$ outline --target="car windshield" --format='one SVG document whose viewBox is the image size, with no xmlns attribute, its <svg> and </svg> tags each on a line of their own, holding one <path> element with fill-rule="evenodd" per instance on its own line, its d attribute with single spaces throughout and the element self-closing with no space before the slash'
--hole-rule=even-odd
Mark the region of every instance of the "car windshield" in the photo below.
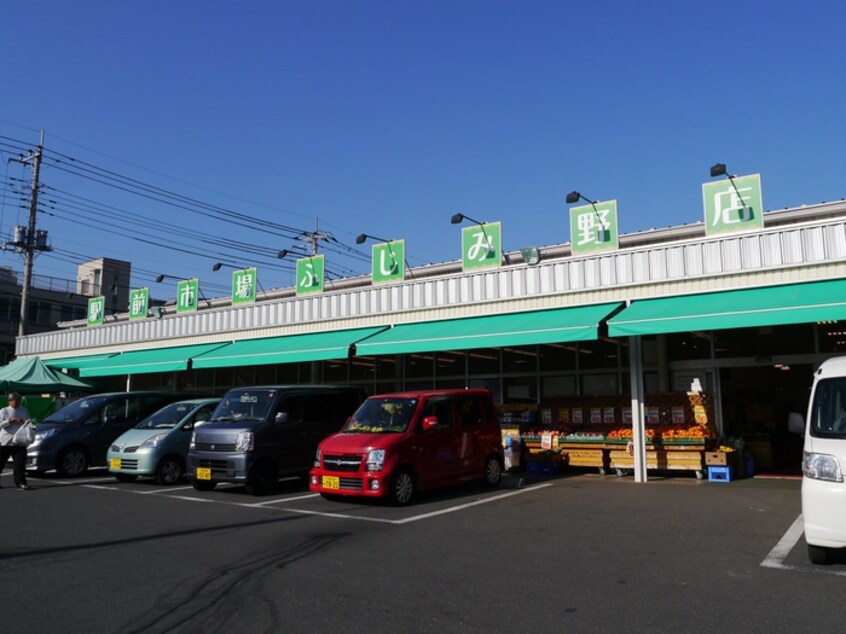
<svg viewBox="0 0 846 634">
<path fill-rule="evenodd" d="M 266 419 L 268 412 L 274 401 L 277 391 L 265 389 L 238 389 L 229 391 L 218 405 L 209 422 L 242 421 L 242 420 L 261 421 Z"/>
<path fill-rule="evenodd" d="M 411 398 L 391 398 L 372 398 L 365 401 L 350 419 L 342 429 L 342 433 L 399 433 L 406 432 L 419 400 Z"/>
<path fill-rule="evenodd" d="M 846 378 L 833 378 L 822 380 L 818 383 L 815 392 L 811 415 L 810 428 L 813 435 L 823 437 L 834 437 L 839 438 L 846 437 Z"/>
<path fill-rule="evenodd" d="M 108 398 L 100 396 L 94 396 L 75 401 L 67 405 L 49 416 L 41 422 L 58 423 L 71 423 L 80 420 L 87 419 L 89 415 L 98 409 Z"/>
<path fill-rule="evenodd" d="M 136 429 L 172 429 L 192 411 L 198 406 L 196 404 L 180 403 L 173 403 L 159 410 L 142 421 L 136 427 Z"/>
</svg>

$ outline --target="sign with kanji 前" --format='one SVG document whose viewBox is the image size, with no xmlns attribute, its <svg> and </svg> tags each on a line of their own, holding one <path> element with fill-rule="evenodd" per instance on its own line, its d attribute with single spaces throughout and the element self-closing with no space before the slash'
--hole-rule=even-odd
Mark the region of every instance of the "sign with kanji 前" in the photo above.
<svg viewBox="0 0 846 634">
<path fill-rule="evenodd" d="M 105 297 L 101 296 L 89 298 L 87 310 L 87 325 L 90 326 L 99 325 L 103 324 L 105 312 Z"/>
<path fill-rule="evenodd" d="M 296 263 L 296 294 L 299 295 L 323 292 L 324 286 L 324 281 L 325 259 L 323 255 L 317 255 L 305 258 L 298 259 Z"/>
<path fill-rule="evenodd" d="M 577 255 L 599 251 L 618 249 L 618 238 L 617 201 L 613 200 L 570 208 L 570 233 L 572 254 Z"/>
<path fill-rule="evenodd" d="M 404 240 L 398 240 L 385 243 L 380 243 L 372 245 L 372 283 L 377 284 L 404 280 L 405 271 Z"/>
<path fill-rule="evenodd" d="M 250 303 L 255 301 L 257 280 L 257 268 L 248 268 L 246 269 L 233 271 L 232 284 L 232 304 Z"/>
<path fill-rule="evenodd" d="M 502 240 L 501 223 L 494 222 L 462 228 L 462 265 L 464 270 L 473 270 L 500 266 L 502 259 Z"/>
<path fill-rule="evenodd" d="M 739 176 L 718 181 L 703 183 L 703 195 L 706 235 L 724 233 L 750 229 L 758 229 L 763 227 L 763 207 L 760 174 L 745 176 Z"/>
<path fill-rule="evenodd" d="M 199 282 L 197 278 L 179 281 L 177 285 L 177 313 L 192 312 L 196 311 L 198 307 L 199 286 Z"/>
<path fill-rule="evenodd" d="M 133 289 L 130 294 L 129 313 L 129 319 L 143 319 L 147 317 L 149 302 L 149 288 Z"/>
</svg>

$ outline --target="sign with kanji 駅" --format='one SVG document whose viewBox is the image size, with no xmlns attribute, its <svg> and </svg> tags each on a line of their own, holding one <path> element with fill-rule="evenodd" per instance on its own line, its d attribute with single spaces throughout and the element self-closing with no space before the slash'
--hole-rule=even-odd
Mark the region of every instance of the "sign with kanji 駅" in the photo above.
<svg viewBox="0 0 846 634">
<path fill-rule="evenodd" d="M 324 285 L 325 255 L 316 255 L 305 258 L 298 259 L 296 263 L 296 294 L 299 295 L 323 292 Z"/>
<path fill-rule="evenodd" d="M 403 281 L 405 272 L 404 240 L 398 240 L 385 243 L 380 243 L 372 245 L 372 283 L 374 284 Z"/>
<path fill-rule="evenodd" d="M 105 307 L 105 297 L 101 296 L 89 298 L 87 310 L 87 325 L 90 326 L 100 325 L 104 323 Z"/>
<path fill-rule="evenodd" d="M 255 302 L 257 279 L 257 268 L 248 268 L 245 269 L 233 271 L 232 284 L 232 304 L 250 303 Z"/>
<path fill-rule="evenodd" d="M 618 249 L 619 240 L 617 210 L 617 201 L 613 200 L 570 208 L 570 224 L 571 250 L 573 255 L 579 255 L 593 252 Z"/>
<path fill-rule="evenodd" d="M 135 289 L 130 292 L 129 313 L 129 319 L 143 319 L 147 317 L 149 302 L 149 288 L 142 288 L 140 289 Z"/>
<path fill-rule="evenodd" d="M 703 195 L 706 235 L 732 232 L 750 229 L 759 229 L 763 227 L 763 207 L 760 174 L 745 176 L 738 176 L 718 181 L 703 183 Z"/>
<path fill-rule="evenodd" d="M 179 281 L 177 285 L 177 313 L 193 312 L 198 310 L 199 286 L 199 282 L 197 278 Z"/>
<path fill-rule="evenodd" d="M 495 222 L 462 228 L 462 267 L 466 271 L 500 266 L 502 261 L 502 240 L 501 223 Z"/>
</svg>

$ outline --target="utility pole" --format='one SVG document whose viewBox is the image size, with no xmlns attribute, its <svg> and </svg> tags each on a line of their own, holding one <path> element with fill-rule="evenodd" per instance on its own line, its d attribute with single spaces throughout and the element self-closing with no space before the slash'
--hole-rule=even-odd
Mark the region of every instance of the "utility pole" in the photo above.
<svg viewBox="0 0 846 634">
<path fill-rule="evenodd" d="M 17 159 L 11 159 L 23 163 L 32 163 L 33 177 L 30 198 L 28 226 L 23 241 L 16 241 L 11 244 L 23 253 L 25 258 L 24 275 L 22 285 L 19 328 L 18 329 L 18 336 L 24 336 L 28 314 L 29 294 L 31 283 L 33 263 L 36 252 L 50 250 L 46 243 L 46 232 L 36 232 L 36 221 L 38 192 L 40 187 L 39 178 L 44 140 L 44 132 L 42 129 L 39 145 L 35 151 L 31 151 L 27 156 L 21 156 Z"/>
</svg>

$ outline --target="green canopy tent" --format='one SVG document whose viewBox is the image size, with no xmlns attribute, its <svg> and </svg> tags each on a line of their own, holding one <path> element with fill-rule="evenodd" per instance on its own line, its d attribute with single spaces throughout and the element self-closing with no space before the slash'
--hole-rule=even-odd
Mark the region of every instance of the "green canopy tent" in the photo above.
<svg viewBox="0 0 846 634">
<path fill-rule="evenodd" d="M 96 389 L 92 384 L 52 369 L 45 365 L 39 357 L 22 359 L 17 359 L 4 367 L 0 368 L 0 390 L 6 393 L 14 391 L 24 394 L 33 394 L 49 392 L 92 391 Z"/>
</svg>

